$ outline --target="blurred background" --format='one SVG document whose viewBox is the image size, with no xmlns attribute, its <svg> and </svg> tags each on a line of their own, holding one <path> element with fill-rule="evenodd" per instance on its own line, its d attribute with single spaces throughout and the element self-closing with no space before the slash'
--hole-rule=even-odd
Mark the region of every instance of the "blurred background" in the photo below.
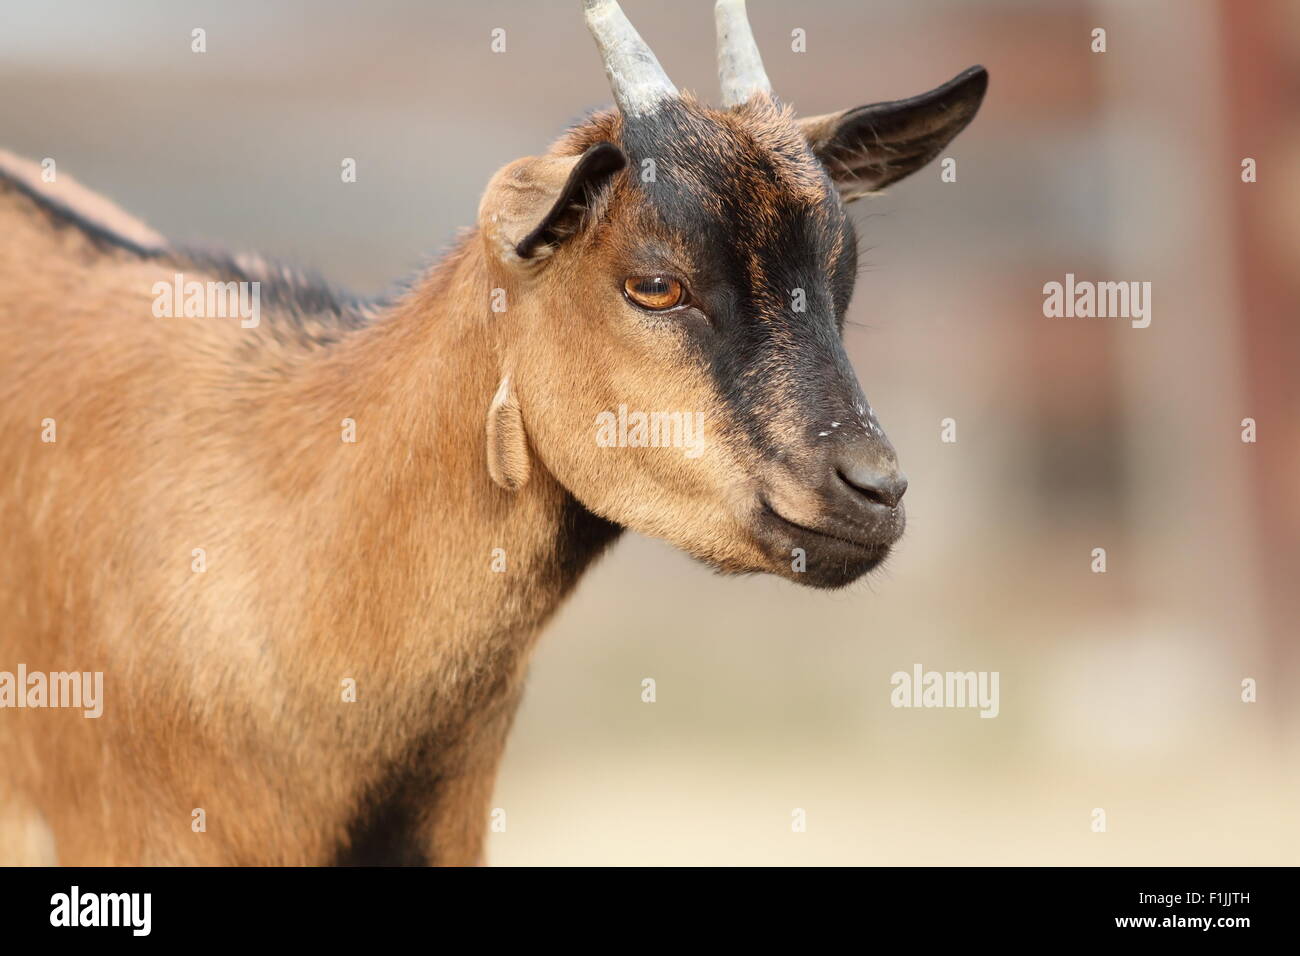
<svg viewBox="0 0 1300 956">
<path fill-rule="evenodd" d="M 587 578 L 542 639 L 494 799 L 509 821 L 488 849 L 494 864 L 1300 864 L 1300 652 L 1300 177 L 1300 0 L 1095 2 L 996 0 L 750 0 L 750 16 L 775 90 L 805 115 L 918 94 L 981 62 L 993 77 L 982 112 L 944 155 L 957 159 L 957 182 L 941 183 L 938 163 L 854 210 L 866 262 L 845 336 L 860 377 L 910 476 L 908 535 L 882 575 L 833 595 L 770 578 L 721 579 L 664 544 L 629 534 Z M 0 146 L 37 160 L 45 157 L 175 240 L 211 242 L 295 260 L 358 292 L 379 293 L 417 268 L 473 221 L 481 189 L 501 164 L 542 150 L 571 121 L 610 96 L 577 2 L 55 1 L 0 11 Z M 711 4 L 698 0 L 626 0 L 624 7 L 677 84 L 716 100 Z M 1001 672 L 1001 713 L 892 708 L 890 676 L 917 663 L 927 670 Z M 1043 284 L 1081 279 L 1152 282 L 1150 328 L 1119 319 L 1044 318 Z M 342 158 L 357 159 L 357 183 L 340 183 Z M 192 29 L 206 29 L 207 53 L 190 52 Z M 1106 548 L 1107 573 L 1093 573 L 1093 548 Z M 641 702 L 642 679 L 656 680 L 657 702 Z M 1106 53 L 1091 53 L 1093 29 L 1106 29 Z M 1258 442 L 1240 440 L 1246 417 L 1257 421 Z M 1242 182 L 1243 159 L 1256 160 L 1258 182 Z M 1245 679 L 1257 681 L 1258 702 L 1241 702 Z M 493 29 L 505 29 L 506 52 L 491 52 Z M 958 440 L 941 442 L 941 420 L 951 418 Z M 1092 832 L 1095 807 L 1106 811 L 1106 833 Z M 792 51 L 793 30 L 805 31 L 807 52 Z"/>
</svg>

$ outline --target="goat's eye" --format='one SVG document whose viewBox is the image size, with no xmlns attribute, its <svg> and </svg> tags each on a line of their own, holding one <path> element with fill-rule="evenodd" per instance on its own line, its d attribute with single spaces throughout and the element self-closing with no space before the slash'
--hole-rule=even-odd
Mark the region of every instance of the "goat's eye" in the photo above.
<svg viewBox="0 0 1300 956">
<path fill-rule="evenodd" d="M 625 295 L 634 303 L 643 308 L 654 311 L 665 311 L 681 305 L 685 299 L 685 289 L 681 280 L 668 276 L 657 275 L 653 276 L 634 276 L 626 279 L 624 285 Z"/>
</svg>

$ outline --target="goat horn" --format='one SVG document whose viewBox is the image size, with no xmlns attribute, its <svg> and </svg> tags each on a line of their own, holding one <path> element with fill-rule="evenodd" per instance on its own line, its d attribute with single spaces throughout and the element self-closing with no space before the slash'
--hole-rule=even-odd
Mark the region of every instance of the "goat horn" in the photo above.
<svg viewBox="0 0 1300 956">
<path fill-rule="evenodd" d="M 631 117 L 649 113 L 663 100 L 677 96 L 678 92 L 652 51 L 628 20 L 615 0 L 584 0 L 584 12 L 586 23 L 598 46 L 616 103 L 625 115 Z"/>
<path fill-rule="evenodd" d="M 723 105 L 729 107 L 742 105 L 755 95 L 761 93 L 770 95 L 772 90 L 747 18 L 745 0 L 717 0 L 715 11 L 717 38 L 718 69 Z"/>
</svg>

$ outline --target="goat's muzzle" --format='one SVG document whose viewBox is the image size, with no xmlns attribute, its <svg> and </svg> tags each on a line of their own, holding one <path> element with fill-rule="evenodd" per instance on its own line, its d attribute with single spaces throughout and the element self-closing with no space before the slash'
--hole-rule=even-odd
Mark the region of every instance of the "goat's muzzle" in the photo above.
<svg viewBox="0 0 1300 956">
<path fill-rule="evenodd" d="M 784 577 L 811 586 L 831 589 L 849 584 L 880 565 L 903 533 L 905 518 L 902 502 L 908 481 L 899 469 L 893 448 L 872 421 L 861 435 L 826 433 L 817 454 L 802 468 L 798 481 L 774 481 L 759 497 L 756 531 L 759 542 Z"/>
</svg>

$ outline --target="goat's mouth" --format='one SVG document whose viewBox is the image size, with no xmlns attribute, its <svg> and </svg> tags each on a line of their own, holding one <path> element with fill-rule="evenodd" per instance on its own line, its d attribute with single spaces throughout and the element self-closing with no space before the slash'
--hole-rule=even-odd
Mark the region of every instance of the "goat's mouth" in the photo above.
<svg viewBox="0 0 1300 956">
<path fill-rule="evenodd" d="M 794 521 L 786 517 L 779 512 L 765 499 L 761 499 L 760 504 L 765 515 L 775 519 L 792 530 L 818 537 L 830 539 L 866 551 L 878 550 L 881 546 L 876 542 L 862 540 L 807 526 Z M 888 545 L 884 545 L 885 550 L 888 551 Z"/>
<path fill-rule="evenodd" d="M 822 588 L 836 588 L 849 584 L 879 566 L 888 555 L 901 534 L 903 523 L 901 508 L 887 526 L 872 534 L 854 527 L 813 527 L 787 518 L 764 497 L 760 497 L 756 535 L 764 551 L 773 562 L 773 571 L 796 582 Z"/>
</svg>

